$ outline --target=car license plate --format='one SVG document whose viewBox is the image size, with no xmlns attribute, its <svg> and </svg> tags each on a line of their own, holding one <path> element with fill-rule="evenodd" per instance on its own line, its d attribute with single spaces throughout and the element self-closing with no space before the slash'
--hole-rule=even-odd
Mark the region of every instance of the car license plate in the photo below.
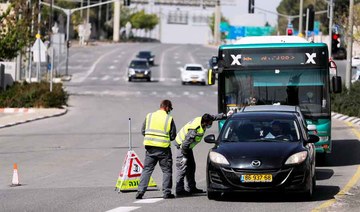
<svg viewBox="0 0 360 212">
<path fill-rule="evenodd" d="M 137 77 L 143 77 L 145 75 L 141 74 L 136 74 Z"/>
<path fill-rule="evenodd" d="M 246 175 L 241 175 L 241 182 L 248 183 L 266 182 L 272 182 L 272 175 L 270 174 L 244 174 Z"/>
</svg>

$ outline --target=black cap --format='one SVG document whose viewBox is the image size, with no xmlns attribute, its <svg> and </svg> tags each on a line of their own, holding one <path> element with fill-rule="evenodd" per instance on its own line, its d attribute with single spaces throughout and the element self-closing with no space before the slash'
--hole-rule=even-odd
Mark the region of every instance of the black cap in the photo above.
<svg viewBox="0 0 360 212">
<path fill-rule="evenodd" d="M 214 117 L 212 115 L 205 113 L 202 117 L 202 122 L 210 122 L 214 121 Z"/>
</svg>

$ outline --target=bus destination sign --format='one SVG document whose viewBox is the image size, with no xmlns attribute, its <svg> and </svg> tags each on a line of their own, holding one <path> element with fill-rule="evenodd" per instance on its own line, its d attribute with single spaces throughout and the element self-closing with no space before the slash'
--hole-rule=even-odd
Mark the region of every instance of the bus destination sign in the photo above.
<svg viewBox="0 0 360 212">
<path fill-rule="evenodd" d="M 258 66 L 271 66 L 294 65 L 308 65 L 317 66 L 324 62 L 324 60 L 318 52 L 308 51 L 310 52 L 277 52 L 273 53 L 269 52 L 262 53 L 254 52 L 248 52 L 225 51 L 223 54 L 223 65 L 228 68 L 235 67 Z"/>
<path fill-rule="evenodd" d="M 242 65 L 246 66 L 253 65 L 280 65 L 280 64 L 284 65 L 303 64 L 306 62 L 305 57 L 306 55 L 303 53 L 298 53 L 294 54 L 294 53 L 289 54 L 279 53 L 270 53 L 266 54 L 248 54 L 242 55 L 241 59 Z"/>
</svg>

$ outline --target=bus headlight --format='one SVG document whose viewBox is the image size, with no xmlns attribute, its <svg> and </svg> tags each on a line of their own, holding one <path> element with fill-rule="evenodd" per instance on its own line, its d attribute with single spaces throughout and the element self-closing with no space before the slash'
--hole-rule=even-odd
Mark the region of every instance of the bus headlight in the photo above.
<svg viewBox="0 0 360 212">
<path fill-rule="evenodd" d="M 330 140 L 329 139 L 329 136 L 319 136 L 319 142 L 326 141 Z"/>
<path fill-rule="evenodd" d="M 306 159 L 307 155 L 307 151 L 301 151 L 303 152 L 299 152 L 292 155 L 287 159 L 285 163 L 286 165 L 299 164 L 301 163 Z"/>
<path fill-rule="evenodd" d="M 226 158 L 222 155 L 216 152 L 210 152 L 209 155 L 210 160 L 215 163 L 220 164 L 229 165 L 229 163 Z"/>
</svg>

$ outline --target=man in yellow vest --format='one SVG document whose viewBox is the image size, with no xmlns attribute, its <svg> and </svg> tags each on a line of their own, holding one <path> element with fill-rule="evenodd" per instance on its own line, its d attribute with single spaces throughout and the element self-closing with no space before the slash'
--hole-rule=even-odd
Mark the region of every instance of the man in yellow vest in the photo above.
<svg viewBox="0 0 360 212">
<path fill-rule="evenodd" d="M 165 199 L 174 198 L 175 196 L 171 193 L 172 187 L 172 164 L 173 166 L 172 154 L 170 146 L 172 141 L 176 138 L 176 127 L 173 118 L 168 114 L 173 110 L 171 100 L 163 100 L 160 105 L 160 109 L 152 113 L 148 113 L 142 127 L 142 133 L 144 136 L 144 141 L 143 143 L 146 149 L 144 167 L 140 178 L 140 182 L 138 187 L 138 191 L 136 195 L 136 199 L 142 199 L 143 196 L 147 189 L 151 175 L 158 161 L 163 174 L 163 184 L 162 182 L 163 198 Z"/>
<path fill-rule="evenodd" d="M 176 154 L 176 167 L 177 171 L 176 182 L 176 196 L 188 196 L 192 194 L 199 193 L 204 193 L 204 191 L 196 187 L 195 177 L 196 165 L 192 149 L 201 141 L 205 133 L 206 129 L 212 126 L 213 121 L 224 119 L 228 116 L 222 113 L 215 116 L 208 114 L 198 117 L 187 123 L 178 133 L 176 137 L 176 145 L 175 145 L 177 149 Z M 184 181 L 185 177 L 187 182 L 187 189 L 186 191 Z"/>
</svg>

